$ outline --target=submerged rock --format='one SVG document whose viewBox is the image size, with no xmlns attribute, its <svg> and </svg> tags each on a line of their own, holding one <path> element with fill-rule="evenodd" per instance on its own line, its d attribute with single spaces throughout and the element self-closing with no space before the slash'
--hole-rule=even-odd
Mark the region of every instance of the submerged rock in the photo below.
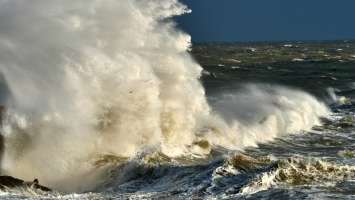
<svg viewBox="0 0 355 200">
<path fill-rule="evenodd" d="M 19 179 L 9 176 L 0 176 L 0 190 L 5 190 L 7 186 L 7 188 L 26 187 L 28 187 L 41 190 L 45 192 L 49 192 L 52 191 L 51 189 L 41 185 L 40 186 L 38 180 L 36 179 L 32 182 L 27 182 L 23 180 Z"/>
</svg>

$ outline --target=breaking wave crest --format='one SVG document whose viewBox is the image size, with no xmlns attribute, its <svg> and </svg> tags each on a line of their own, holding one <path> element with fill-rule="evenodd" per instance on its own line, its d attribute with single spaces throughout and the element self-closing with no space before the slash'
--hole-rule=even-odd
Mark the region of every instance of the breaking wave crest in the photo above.
<svg viewBox="0 0 355 200">
<path fill-rule="evenodd" d="M 306 186 L 310 187 L 315 186 L 323 186 L 324 187 L 335 186 L 340 183 L 345 183 L 353 181 L 355 169 L 353 165 L 348 165 L 308 158 L 296 157 L 290 158 L 286 160 L 277 160 L 272 157 L 255 157 L 244 154 L 239 154 L 229 158 L 227 162 L 222 166 L 217 168 L 213 173 L 213 181 L 208 191 L 214 196 L 222 198 L 231 198 L 246 195 L 250 195 L 271 188 L 284 188 L 302 186 Z M 223 193 L 218 193 L 223 190 Z"/>
<path fill-rule="evenodd" d="M 168 157 L 175 157 L 192 154 L 197 155 L 209 154 L 211 149 L 218 146 L 230 149 L 239 149 L 265 141 L 284 133 L 296 132 L 303 129 L 309 129 L 319 122 L 317 117 L 327 115 L 328 109 L 313 97 L 303 92 L 278 86 L 266 86 L 250 85 L 244 92 L 228 93 L 214 97 L 211 108 L 207 102 L 203 87 L 198 79 L 202 69 L 188 53 L 190 46 L 190 36 L 177 29 L 171 17 L 190 12 L 184 5 L 175 0 L 163 0 L 141 1 L 136 0 L 70 1 L 41 0 L 33 1 L 11 0 L 0 0 L 0 73 L 8 91 L 4 97 L 7 109 L 3 117 L 1 132 L 5 141 L 5 151 L 2 161 L 2 172 L 27 180 L 38 178 L 45 185 L 63 191 L 87 191 L 96 185 L 104 176 L 103 168 L 109 163 L 123 162 L 127 159 L 147 149 L 159 152 Z"/>
</svg>

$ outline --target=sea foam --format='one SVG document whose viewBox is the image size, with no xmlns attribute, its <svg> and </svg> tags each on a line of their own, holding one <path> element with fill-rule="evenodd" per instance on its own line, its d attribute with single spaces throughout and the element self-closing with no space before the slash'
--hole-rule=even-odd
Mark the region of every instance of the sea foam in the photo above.
<svg viewBox="0 0 355 200">
<path fill-rule="evenodd" d="M 189 54 L 190 45 L 190 36 L 177 29 L 172 17 L 190 12 L 189 8 L 175 0 L 153 0 L 149 1 L 127 0 L 77 1 L 37 0 L 32 1 L 12 0 L 0 0 L 0 70 L 2 86 L 7 91 L 2 98 L 8 108 L 4 116 L 1 132 L 5 140 L 5 150 L 1 166 L 3 173 L 27 180 L 39 179 L 41 183 L 55 189 L 68 192 L 89 190 L 105 177 L 104 172 L 93 165 L 95 156 L 108 154 L 129 158 L 148 148 L 172 157 L 193 154 L 208 154 L 211 148 L 217 145 L 232 149 L 239 149 L 271 139 L 282 133 L 298 131 L 318 123 L 317 117 L 327 113 L 327 109 L 313 97 L 302 92 L 297 92 L 279 87 L 275 89 L 252 88 L 245 93 L 231 93 L 219 96 L 211 109 L 206 100 L 204 89 L 199 80 L 202 69 Z M 242 100 L 245 95 L 254 97 L 249 101 Z"/>
</svg>

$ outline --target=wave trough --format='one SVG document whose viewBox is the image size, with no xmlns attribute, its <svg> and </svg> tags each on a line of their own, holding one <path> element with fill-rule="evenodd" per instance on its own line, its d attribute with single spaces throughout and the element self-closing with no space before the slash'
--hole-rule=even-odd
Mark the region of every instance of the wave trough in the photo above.
<svg viewBox="0 0 355 200">
<path fill-rule="evenodd" d="M 5 141 L 5 151 L 2 161 L 2 172 L 27 180 L 38 178 L 44 184 L 59 190 L 69 192 L 90 190 L 106 177 L 103 168 L 95 166 L 96 158 L 102 155 L 112 155 L 128 158 L 132 157 L 147 149 L 162 153 L 169 157 L 209 154 L 216 145 L 231 149 L 239 149 L 271 139 L 285 132 L 291 133 L 310 128 L 319 122 L 317 117 L 328 115 L 328 109 L 313 97 L 303 92 L 278 86 L 266 86 L 250 85 L 242 92 L 215 96 L 209 107 L 204 90 L 199 80 L 202 69 L 189 54 L 190 36 L 177 29 L 172 17 L 190 12 L 186 6 L 175 0 L 163 0 L 141 1 L 135 0 L 69 1 L 41 0 L 33 1 L 11 0 L 0 0 L 0 71 L 7 93 L 3 98 L 7 108 L 3 118 L 1 132 Z"/>
</svg>

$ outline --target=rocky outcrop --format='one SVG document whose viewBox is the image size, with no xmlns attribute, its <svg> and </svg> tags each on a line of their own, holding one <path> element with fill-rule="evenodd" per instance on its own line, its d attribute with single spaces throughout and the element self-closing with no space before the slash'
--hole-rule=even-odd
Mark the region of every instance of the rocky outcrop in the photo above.
<svg viewBox="0 0 355 200">
<path fill-rule="evenodd" d="M 46 187 L 39 184 L 37 179 L 36 179 L 32 182 L 27 182 L 23 180 L 19 179 L 9 176 L 0 176 L 0 190 L 6 190 L 6 188 L 14 188 L 23 187 L 27 187 L 40 190 L 45 192 L 49 192 L 52 191 L 51 189 Z"/>
</svg>

